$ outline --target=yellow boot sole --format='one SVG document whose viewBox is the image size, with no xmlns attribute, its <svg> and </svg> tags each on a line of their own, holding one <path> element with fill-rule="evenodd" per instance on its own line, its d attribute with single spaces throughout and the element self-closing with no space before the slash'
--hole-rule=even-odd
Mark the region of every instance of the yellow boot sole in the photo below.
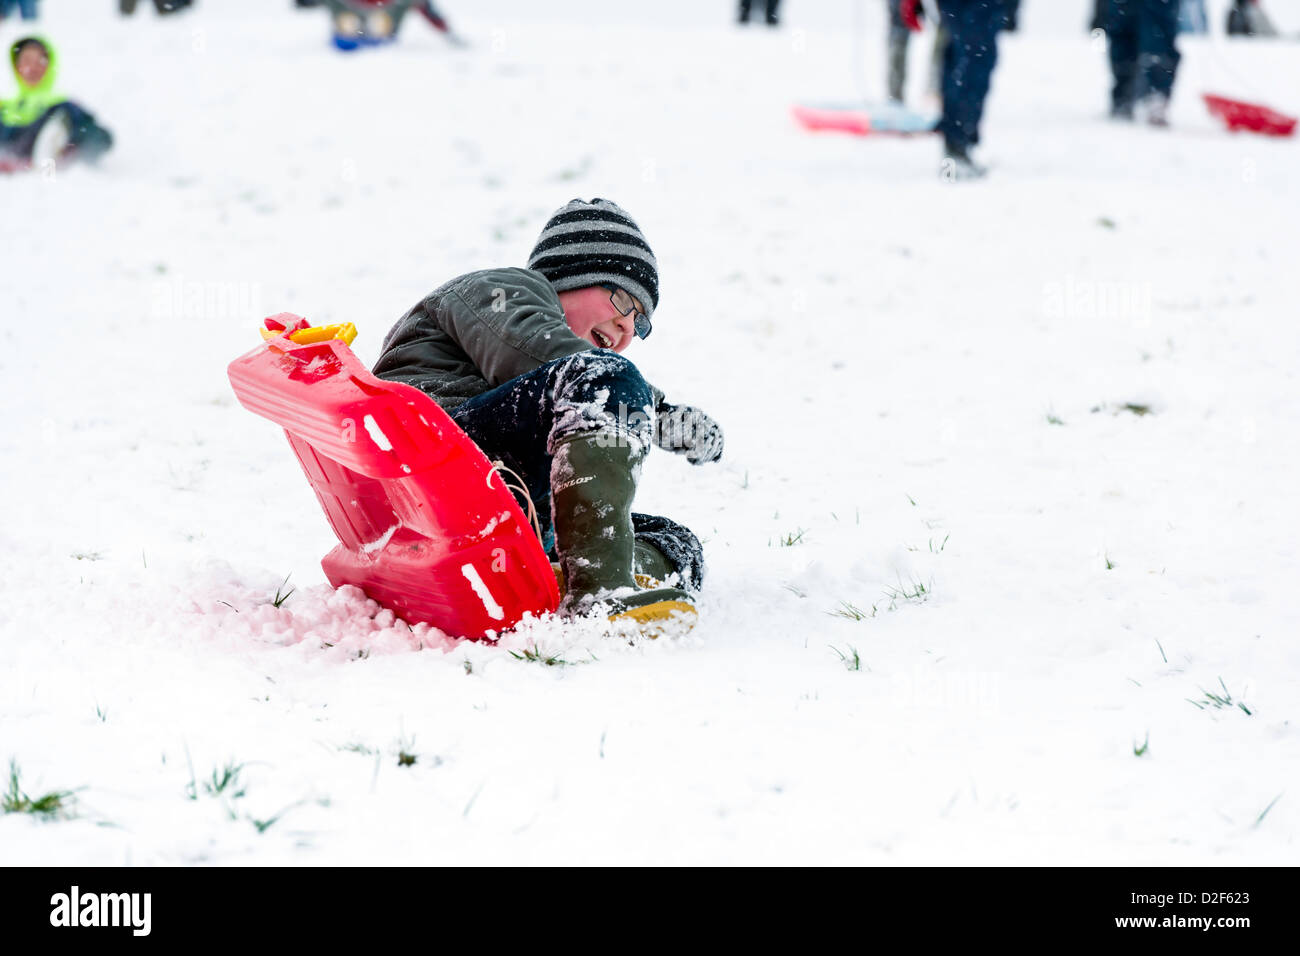
<svg viewBox="0 0 1300 956">
<path fill-rule="evenodd" d="M 698 612 L 692 604 L 683 601 L 666 600 L 639 607 L 631 608 L 609 616 L 611 622 L 628 620 L 634 622 L 643 634 L 653 639 L 668 631 L 683 634 L 692 629 L 698 620 Z M 647 575 L 635 574 L 637 586 L 647 590 L 659 587 L 661 582 Z M 565 592 L 565 577 L 560 563 L 552 562 L 551 566 L 561 595 Z"/>
<path fill-rule="evenodd" d="M 666 632 L 684 634 L 694 627 L 698 620 L 698 612 L 692 604 L 676 600 L 665 600 L 642 606 L 630 608 L 609 616 L 610 622 L 633 621 L 642 633 L 651 638 L 655 638 Z"/>
</svg>

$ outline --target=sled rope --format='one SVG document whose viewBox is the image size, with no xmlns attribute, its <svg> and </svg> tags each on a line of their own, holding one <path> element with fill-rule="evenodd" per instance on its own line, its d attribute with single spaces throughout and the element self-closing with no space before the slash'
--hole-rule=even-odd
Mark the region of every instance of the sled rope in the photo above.
<svg viewBox="0 0 1300 956">
<path fill-rule="evenodd" d="M 1267 100 L 1267 94 L 1263 93 L 1257 86 L 1230 66 L 1226 57 L 1222 51 L 1222 40 L 1211 26 L 1207 35 L 1206 49 L 1208 53 L 1207 61 L 1209 65 L 1210 82 L 1216 82 L 1219 74 L 1228 76 L 1230 80 L 1235 81 L 1251 95 L 1259 99 Z"/>
<path fill-rule="evenodd" d="M 487 484 L 490 489 L 492 475 L 500 472 L 503 485 L 506 489 L 516 494 L 521 494 L 527 503 L 527 517 L 536 534 L 539 541 L 543 540 L 536 508 L 532 498 L 522 478 L 514 471 L 505 465 L 502 460 L 493 460 L 491 464 L 491 469 L 487 476 Z M 513 477 L 519 484 L 512 484 L 506 480 L 506 475 Z"/>
<path fill-rule="evenodd" d="M 859 98 L 864 106 L 869 110 L 873 100 L 868 94 L 865 80 L 866 72 L 865 65 L 864 38 L 866 34 L 864 13 L 862 0 L 855 0 L 852 10 L 852 21 L 851 34 L 853 41 L 851 46 L 852 68 L 853 77 Z M 928 37 L 930 29 L 938 29 L 942 27 L 942 15 L 938 13 L 931 0 L 920 0 L 926 18 L 932 26 L 928 27 L 925 32 Z M 888 18 L 885 26 L 888 31 Z"/>
</svg>

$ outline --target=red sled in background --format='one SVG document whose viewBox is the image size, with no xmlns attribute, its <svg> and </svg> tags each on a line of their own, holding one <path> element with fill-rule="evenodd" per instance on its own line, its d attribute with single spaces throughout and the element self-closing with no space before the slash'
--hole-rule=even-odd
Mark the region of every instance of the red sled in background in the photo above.
<svg viewBox="0 0 1300 956">
<path fill-rule="evenodd" d="M 798 104 L 791 108 L 792 116 L 801 127 L 812 132 L 838 132 L 861 136 L 878 135 L 910 136 L 935 132 L 939 116 L 917 112 L 899 104 L 892 103 L 883 105 L 857 104 L 820 104 L 816 105 Z"/>
<path fill-rule="evenodd" d="M 349 347 L 357 332 L 351 324 L 314 328 L 298 316 L 286 313 L 266 319 L 265 343 L 230 364 L 227 372 L 236 395 L 245 408 L 281 425 L 340 543 L 321 562 L 332 586 L 353 585 L 410 623 L 425 622 L 451 635 L 480 639 L 510 629 L 528 613 L 539 615 L 556 609 L 560 595 L 551 565 L 531 525 L 501 477 L 478 447 L 431 398 L 412 386 L 378 379 L 363 366 Z"/>
<path fill-rule="evenodd" d="M 1220 118 L 1230 131 L 1245 130 L 1273 136 L 1289 136 L 1294 133 L 1298 119 L 1275 111 L 1263 105 L 1240 101 L 1206 93 L 1202 95 L 1208 109 L 1211 114 Z"/>
</svg>

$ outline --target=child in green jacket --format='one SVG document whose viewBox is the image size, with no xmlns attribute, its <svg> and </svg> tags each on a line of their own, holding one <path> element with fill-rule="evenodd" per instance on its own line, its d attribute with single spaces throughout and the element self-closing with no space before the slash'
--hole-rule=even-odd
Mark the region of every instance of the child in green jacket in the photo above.
<svg viewBox="0 0 1300 956">
<path fill-rule="evenodd" d="M 103 155 L 112 145 L 112 135 L 96 123 L 93 116 L 81 107 L 56 92 L 57 56 L 54 47 L 41 37 L 29 36 L 16 41 L 10 48 L 10 61 L 19 91 L 17 98 L 0 101 L 0 157 L 19 164 L 65 159 L 73 155 L 92 161 Z"/>
</svg>

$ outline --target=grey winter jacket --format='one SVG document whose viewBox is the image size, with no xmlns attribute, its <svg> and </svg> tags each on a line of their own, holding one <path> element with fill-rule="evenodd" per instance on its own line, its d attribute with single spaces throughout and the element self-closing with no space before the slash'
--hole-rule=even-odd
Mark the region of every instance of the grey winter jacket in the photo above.
<svg viewBox="0 0 1300 956">
<path fill-rule="evenodd" d="M 445 283 L 408 311 L 387 334 L 373 371 L 378 377 L 413 385 L 429 395 L 447 411 L 469 399 L 552 360 L 595 347 L 572 333 L 568 327 L 556 292 L 542 274 L 521 268 L 502 268 L 469 273 Z"/>
</svg>

